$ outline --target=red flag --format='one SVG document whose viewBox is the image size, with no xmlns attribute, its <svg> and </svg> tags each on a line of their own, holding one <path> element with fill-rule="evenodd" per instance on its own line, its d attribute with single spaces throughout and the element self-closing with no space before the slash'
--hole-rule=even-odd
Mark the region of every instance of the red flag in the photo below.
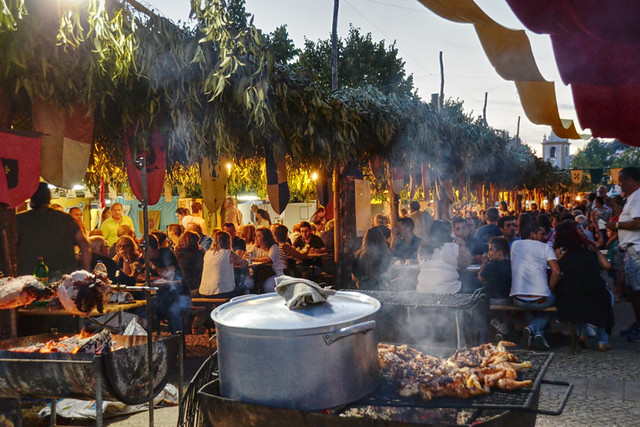
<svg viewBox="0 0 640 427">
<path fill-rule="evenodd" d="M 159 130 L 155 129 L 151 133 L 151 141 L 150 150 L 142 153 L 138 153 L 138 156 L 144 156 L 146 160 L 147 172 L 147 205 L 155 205 L 159 200 L 163 192 L 164 181 L 166 170 L 166 140 L 164 135 Z M 128 180 L 132 191 L 138 200 L 142 201 L 143 197 L 141 169 L 135 166 L 135 159 L 132 159 L 130 147 L 130 140 L 133 135 L 133 129 L 124 137 L 127 145 L 125 149 L 125 157 Z"/>
<path fill-rule="evenodd" d="M 41 139 L 32 134 L 2 131 L 0 135 L 0 164 L 3 173 L 0 173 L 0 203 L 5 203 L 10 208 L 15 208 L 32 196 L 38 186 L 40 174 L 40 161 Z"/>
<path fill-rule="evenodd" d="M 99 204 L 101 209 L 102 209 L 106 206 L 105 199 L 105 185 L 104 180 L 101 176 L 100 182 L 99 193 Z"/>
</svg>

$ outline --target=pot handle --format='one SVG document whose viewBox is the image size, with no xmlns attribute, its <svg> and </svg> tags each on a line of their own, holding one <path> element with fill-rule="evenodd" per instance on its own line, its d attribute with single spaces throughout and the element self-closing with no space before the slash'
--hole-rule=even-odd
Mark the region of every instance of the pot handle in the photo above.
<svg viewBox="0 0 640 427">
<path fill-rule="evenodd" d="M 343 328 L 323 334 L 323 338 L 326 344 L 329 345 L 338 340 L 346 337 L 360 333 L 366 333 L 376 328 L 376 323 L 375 319 L 370 321 L 364 322 Z"/>
</svg>

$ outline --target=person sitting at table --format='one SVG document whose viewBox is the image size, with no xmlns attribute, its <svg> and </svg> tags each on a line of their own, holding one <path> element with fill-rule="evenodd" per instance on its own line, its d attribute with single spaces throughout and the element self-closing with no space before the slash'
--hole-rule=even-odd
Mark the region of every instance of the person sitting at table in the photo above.
<svg viewBox="0 0 640 427">
<path fill-rule="evenodd" d="M 327 253 L 324 243 L 320 237 L 312 233 L 311 224 L 307 221 L 300 222 L 300 236 L 293 242 L 292 246 L 301 253 L 309 255 L 322 255 Z M 313 280 L 317 279 L 322 273 L 322 266 L 320 257 L 310 257 L 299 261 L 297 268 L 302 278 Z"/>
<path fill-rule="evenodd" d="M 160 230 L 155 229 L 150 232 L 152 234 L 158 239 L 159 245 L 161 247 L 169 247 L 169 243 L 167 234 L 164 232 Z"/>
<path fill-rule="evenodd" d="M 88 238 L 89 244 L 92 254 L 90 270 L 93 271 L 98 261 L 101 261 L 105 266 L 107 270 L 107 274 L 112 283 L 116 284 L 135 285 L 135 277 L 128 276 L 122 272 L 114 260 L 108 256 L 109 248 L 104 237 L 95 235 Z"/>
<path fill-rule="evenodd" d="M 168 248 L 159 247 L 159 242 L 153 234 L 149 234 L 149 265 L 152 277 L 161 277 L 168 282 L 161 285 L 153 305 L 153 310 L 158 319 L 167 321 L 172 334 L 184 329 L 183 320 L 188 312 L 190 307 L 191 301 L 190 291 L 188 287 L 182 279 L 182 273 L 178 261 L 173 252 Z"/>
<path fill-rule="evenodd" d="M 270 230 L 265 227 L 259 227 L 256 231 L 256 245 L 262 250 L 267 252 L 267 256 L 255 259 L 254 262 L 259 263 L 270 263 L 271 269 L 254 268 L 254 281 L 257 289 L 261 288 L 266 292 L 275 292 L 275 278 L 283 275 L 285 266 L 280 255 L 279 247 Z"/>
<path fill-rule="evenodd" d="M 225 231 L 218 231 L 215 235 L 214 242 L 209 250 L 204 255 L 202 276 L 198 292 L 200 297 L 209 297 L 214 296 L 222 298 L 230 298 L 238 295 L 236 289 L 234 273 L 234 266 L 243 267 L 247 267 L 248 263 L 238 255 L 231 249 L 231 236 Z"/>
<path fill-rule="evenodd" d="M 423 241 L 413 233 L 413 220 L 410 218 L 399 218 L 395 226 L 392 231 L 390 244 L 392 256 L 400 260 L 416 260 L 418 256 L 418 251 L 422 242 Z"/>
<path fill-rule="evenodd" d="M 135 244 L 139 247 L 136 234 L 134 228 L 128 225 L 124 224 L 119 226 L 116 233 L 118 240 L 122 236 L 130 236 L 134 240 Z M 109 253 L 112 257 L 116 255 L 116 242 L 111 247 Z"/>
<path fill-rule="evenodd" d="M 183 280 L 189 289 L 192 295 L 196 294 L 200 284 L 202 275 L 204 251 L 199 244 L 200 238 L 197 233 L 190 231 L 186 231 L 180 238 L 174 252 L 183 275 Z"/>
<path fill-rule="evenodd" d="M 255 221 L 255 226 L 258 227 L 270 227 L 271 223 L 270 215 L 269 214 L 266 210 L 258 208 L 255 213 L 256 220 Z"/>
<path fill-rule="evenodd" d="M 213 241 L 212 238 L 203 233 L 202 229 L 198 223 L 191 222 L 186 225 L 186 230 L 196 233 L 199 237 L 199 244 L 201 248 L 205 251 L 210 248 Z"/>
<path fill-rule="evenodd" d="M 278 224 L 273 235 L 279 247 L 279 251 L 283 262 L 285 274 L 297 277 L 298 275 L 296 268 L 296 262 L 307 259 L 308 255 L 295 249 L 288 240 L 288 231 L 287 227 L 281 224 Z"/>
<path fill-rule="evenodd" d="M 599 351 L 606 351 L 610 349 L 608 338 L 614 322 L 612 303 L 612 298 L 604 280 L 600 274 L 600 269 L 611 269 L 611 264 L 597 248 L 595 243 L 587 239 L 577 228 L 581 226 L 574 221 L 564 221 L 556 227 L 554 246 L 562 274 L 554 290 L 556 297 L 556 306 L 561 320 L 576 323 L 578 327 L 578 339 L 580 344 L 585 347 L 587 342 L 587 324 L 595 325 L 597 333 L 596 337 Z"/>
<path fill-rule="evenodd" d="M 167 236 L 169 240 L 169 247 L 172 249 L 176 247 L 178 243 L 180 237 L 184 231 L 184 227 L 180 224 L 175 223 L 167 225 Z"/>
<path fill-rule="evenodd" d="M 488 253 L 482 257 L 482 261 L 481 268 L 477 276 L 479 281 L 482 283 L 486 293 L 490 299 L 490 304 L 495 305 L 510 305 L 510 300 L 509 295 L 511 287 L 511 264 L 508 258 L 509 252 L 509 243 L 503 238 L 493 236 L 488 243 Z M 509 321 L 508 315 L 500 315 L 491 319 L 490 323 L 497 331 L 504 338 L 509 331 L 508 325 Z"/>
<path fill-rule="evenodd" d="M 132 237 L 128 235 L 124 235 L 119 237 L 115 245 L 116 253 L 112 260 L 117 264 L 119 269 L 127 276 L 135 280 L 139 274 L 143 272 L 144 258 L 138 249 L 138 245 Z M 123 277 L 123 280 L 130 280 Z"/>
<path fill-rule="evenodd" d="M 452 242 L 451 232 L 448 225 L 442 219 L 432 222 L 427 240 L 420 246 L 420 270 L 418 277 L 417 291 L 435 293 L 456 293 L 460 291 L 462 284 L 459 279 L 458 269 L 465 269 L 469 264 L 472 258 L 470 252 L 464 247 L 464 243 L 456 243 Z"/>
<path fill-rule="evenodd" d="M 391 252 L 388 246 L 385 236 L 378 227 L 371 227 L 365 234 L 361 248 L 355 254 L 354 260 L 351 265 L 351 274 L 356 283 L 357 289 L 386 289 L 386 284 L 390 279 L 388 270 L 391 263 Z"/>
<path fill-rule="evenodd" d="M 228 233 L 231 237 L 231 241 L 232 249 L 241 257 L 246 251 L 246 242 L 241 238 L 236 235 L 236 225 L 232 222 L 227 222 L 222 225 L 222 230 Z"/>
<path fill-rule="evenodd" d="M 391 236 L 391 231 L 387 225 L 388 223 L 388 218 L 385 216 L 381 214 L 377 214 L 374 218 L 374 227 L 372 228 L 376 228 L 382 232 L 388 244 Z"/>
<path fill-rule="evenodd" d="M 246 244 L 246 253 L 249 254 L 250 253 L 253 259 L 262 257 L 267 256 L 267 253 L 261 249 L 256 245 L 256 228 L 253 224 L 248 224 L 242 227 L 241 236 Z M 277 223 L 275 226 L 277 227 Z"/>
</svg>

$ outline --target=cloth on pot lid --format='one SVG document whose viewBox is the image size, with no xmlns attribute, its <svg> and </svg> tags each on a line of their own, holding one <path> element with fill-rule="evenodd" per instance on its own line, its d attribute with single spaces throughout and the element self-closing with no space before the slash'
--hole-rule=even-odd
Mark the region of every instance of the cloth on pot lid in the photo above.
<svg viewBox="0 0 640 427">
<path fill-rule="evenodd" d="M 328 297 L 336 293 L 334 289 L 323 288 L 315 282 L 309 280 L 283 275 L 275 279 L 276 283 L 275 289 L 278 294 L 285 298 L 287 306 L 291 309 L 295 309 L 303 307 L 309 304 L 325 303 Z"/>
</svg>

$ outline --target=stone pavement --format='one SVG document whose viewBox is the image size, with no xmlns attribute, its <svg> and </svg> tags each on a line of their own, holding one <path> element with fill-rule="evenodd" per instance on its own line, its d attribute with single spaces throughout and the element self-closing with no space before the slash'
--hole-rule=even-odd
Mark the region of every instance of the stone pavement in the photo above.
<svg viewBox="0 0 640 427">
<path fill-rule="evenodd" d="M 640 425 L 640 343 L 628 343 L 625 338 L 619 337 L 619 331 L 625 328 L 634 321 L 630 302 L 622 301 L 614 306 L 616 324 L 610 341 L 612 349 L 604 353 L 588 349 L 580 349 L 577 354 L 572 355 L 568 336 L 551 336 L 554 357 L 545 376 L 549 380 L 567 381 L 574 384 L 574 389 L 561 416 L 550 416 L 538 415 L 536 426 L 636 426 Z M 541 390 L 540 408 L 551 410 L 557 408 L 566 387 L 544 386 Z M 154 412 L 155 426 L 175 427 L 178 416 L 178 408 L 173 407 L 159 409 Z M 125 427 L 143 426 L 148 424 L 147 412 L 127 417 L 109 420 L 106 425 Z M 191 377 L 203 359 L 196 357 L 187 358 L 186 376 Z M 204 356 L 207 352 L 204 342 L 198 349 Z"/>
<path fill-rule="evenodd" d="M 582 349 L 576 354 L 572 355 L 568 339 L 559 346 L 553 346 L 554 358 L 544 379 L 564 381 L 574 384 L 573 392 L 562 415 L 558 416 L 538 416 L 536 426 L 577 426 L 592 425 L 615 426 L 640 426 L 640 343 L 630 343 L 619 336 L 619 331 L 628 327 L 634 321 L 630 302 L 623 301 L 615 304 L 614 308 L 616 325 L 610 338 L 612 349 L 604 353 L 588 349 Z M 564 388 L 543 386 L 541 390 L 540 408 L 551 409 L 559 404 Z"/>
</svg>

